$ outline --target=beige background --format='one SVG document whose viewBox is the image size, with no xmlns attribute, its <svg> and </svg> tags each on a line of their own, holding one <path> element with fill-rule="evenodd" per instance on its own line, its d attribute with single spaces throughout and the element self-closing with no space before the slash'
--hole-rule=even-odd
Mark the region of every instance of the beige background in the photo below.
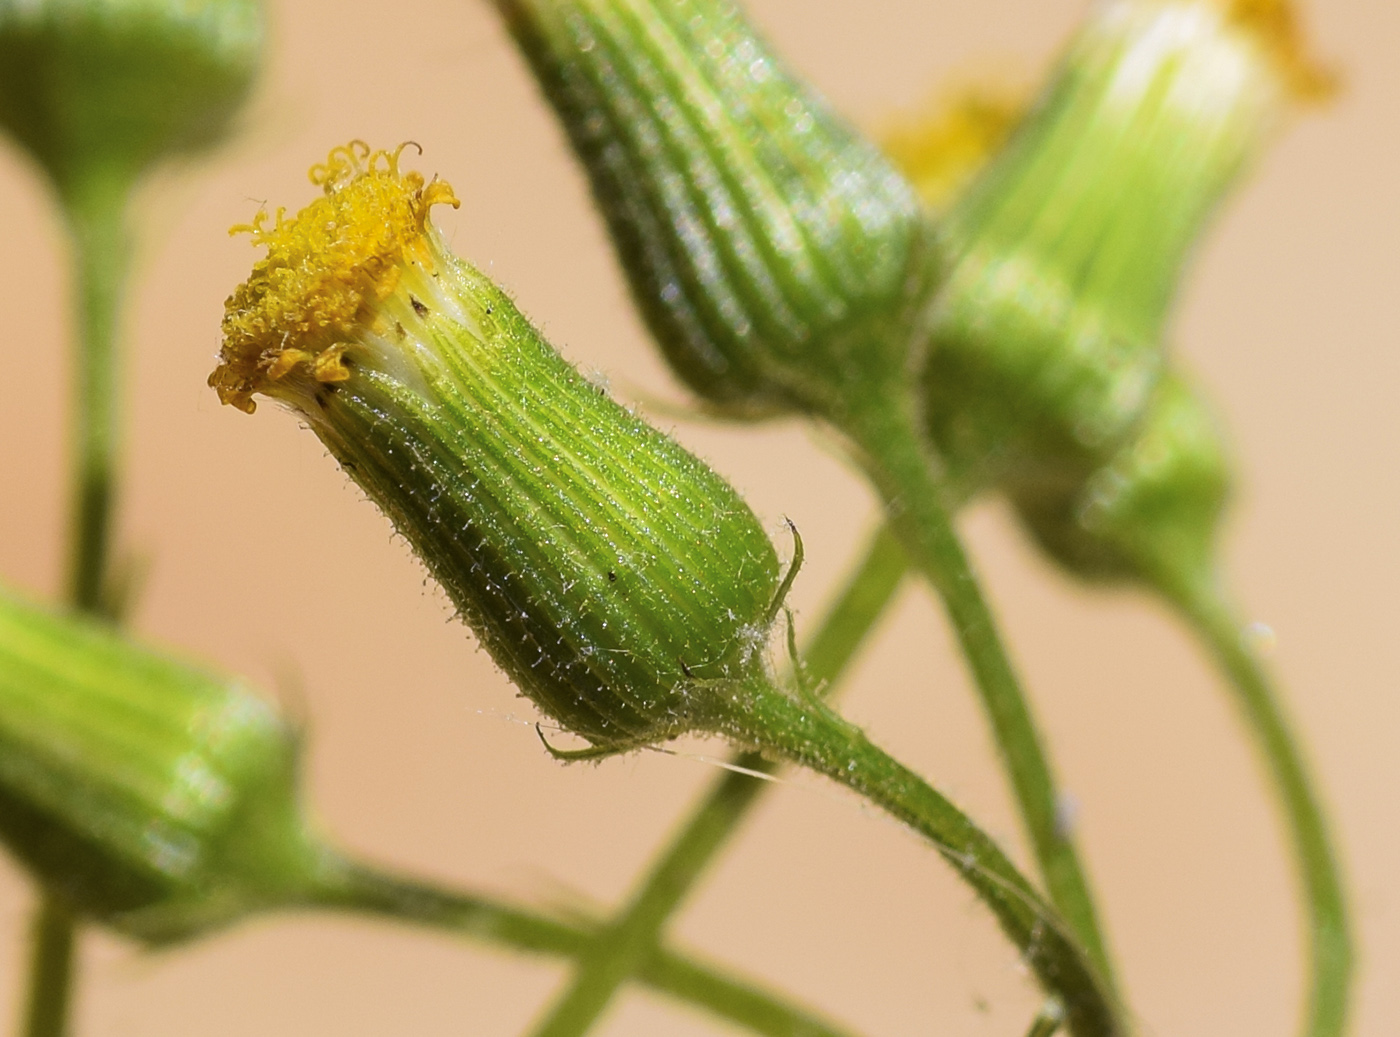
<svg viewBox="0 0 1400 1037">
<path fill-rule="evenodd" d="M 296 207 L 311 196 L 304 169 L 351 136 L 388 146 L 411 137 L 465 202 L 447 221 L 459 251 L 492 270 L 574 360 L 608 373 L 623 394 L 683 400 L 634 322 L 579 175 L 489 10 L 472 0 L 276 3 L 272 66 L 239 142 L 213 161 L 167 176 L 143 210 L 138 289 L 127 319 L 131 430 L 121 530 L 153 565 L 136 622 L 142 633 L 261 679 L 310 719 L 309 801 L 343 843 L 388 862 L 527 899 L 612 904 L 714 771 L 715 745 L 564 769 L 546 758 L 527 723 L 533 716 L 476 649 L 383 521 L 292 418 L 268 406 L 251 419 L 219 405 L 205 385 L 223 300 L 254 258 L 246 241 L 223 234 L 265 200 Z M 1348 861 L 1363 954 L 1356 1034 L 1400 1033 L 1400 687 L 1397 425 L 1400 142 L 1396 142 L 1400 5 L 1381 0 L 1332 0 L 1309 11 L 1319 46 L 1345 69 L 1349 89 L 1330 110 L 1298 120 L 1214 230 L 1186 286 L 1173 335 L 1227 414 L 1244 476 L 1225 542 L 1230 574 L 1250 612 L 1277 630 L 1276 659 L 1333 809 Z M 1132 595 L 1084 592 L 1032 554 L 998 506 L 981 506 L 964 522 L 1080 811 L 1081 833 L 1144 1034 L 1201 1037 L 1289 1033 L 1299 986 L 1297 923 L 1277 829 L 1238 726 L 1192 644 L 1155 606 Z M 842 793 L 799 776 L 771 796 L 678 922 L 685 943 L 765 977 L 869 1034 L 1021 1034 L 1036 1001 L 1021 967 L 965 889 L 909 835 Z M 269 917 L 176 954 L 146 955 L 100 935 L 84 943 L 80 1035 L 505 1035 L 520 1032 L 556 986 L 563 968 L 354 919 Z M 66 334 L 63 250 L 45 192 L 20 157 L 0 150 L 0 330 L 0 575 L 46 595 L 57 587 Z M 1037 69 L 1081 15 L 1084 0 L 753 0 L 753 10 L 784 52 L 857 121 L 872 126 L 968 67 Z M 1024 854 L 980 719 L 942 623 L 923 591 L 910 591 L 863 661 L 846 710 Z M 809 561 L 795 595 L 810 620 L 873 521 L 867 492 L 798 424 L 738 431 L 659 417 L 739 485 L 773 529 L 789 514 L 805 535 Z M 12 1016 L 29 894 L 19 874 L 0 864 L 0 1020 Z M 610 1035 L 723 1033 L 711 1021 L 632 992 L 599 1031 Z"/>
</svg>

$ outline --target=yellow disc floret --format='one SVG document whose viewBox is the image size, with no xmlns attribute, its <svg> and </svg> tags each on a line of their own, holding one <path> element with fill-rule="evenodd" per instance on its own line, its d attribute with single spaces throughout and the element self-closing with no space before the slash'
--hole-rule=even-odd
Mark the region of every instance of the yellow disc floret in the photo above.
<svg viewBox="0 0 1400 1037">
<path fill-rule="evenodd" d="M 1291 0 L 1225 0 L 1228 17 L 1260 43 L 1275 64 L 1283 80 L 1295 97 L 1304 100 L 1322 100 L 1333 94 L 1337 86 L 1337 78 L 1334 72 L 1316 59 L 1309 51 L 1307 40 Z"/>
<path fill-rule="evenodd" d="M 395 289 L 404 261 L 432 262 L 427 217 L 433 204 L 460 205 L 448 183 L 398 169 L 404 145 L 393 151 L 373 151 L 361 140 L 332 150 L 326 163 L 311 168 L 310 177 L 325 193 L 289 220 L 281 208 L 272 220 L 261 210 L 251 224 L 232 228 L 231 233 L 247 233 L 268 252 L 226 303 L 220 364 L 208 379 L 222 401 L 251 413 L 255 408 L 253 393 L 265 392 L 295 370 L 305 369 L 316 382 L 333 383 L 350 377 L 343 356 L 356 340 L 355 328 L 372 319 L 371 308 Z"/>
<path fill-rule="evenodd" d="M 923 113 L 888 130 L 883 139 L 884 149 L 914 185 L 925 204 L 938 210 L 946 206 L 1005 142 L 1029 106 L 1023 92 L 1010 87 L 976 86 L 950 92 L 929 105 Z"/>
</svg>

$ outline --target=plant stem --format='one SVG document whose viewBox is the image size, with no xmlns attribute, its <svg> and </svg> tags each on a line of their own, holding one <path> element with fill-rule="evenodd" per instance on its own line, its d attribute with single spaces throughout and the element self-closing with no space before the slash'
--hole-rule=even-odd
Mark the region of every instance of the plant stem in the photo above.
<svg viewBox="0 0 1400 1037">
<path fill-rule="evenodd" d="M 1029 705 L 998 633 L 997 626 L 951 521 L 949 492 L 923 439 L 912 405 L 901 406 L 897 400 L 907 391 L 866 396 L 878 402 L 837 422 L 863 453 L 867 473 L 885 501 L 889 521 L 901 538 L 913 566 L 921 570 L 939 594 L 969 664 L 1050 897 L 1088 953 L 1105 984 L 1113 988 L 1113 971 L 1088 882 L 1069 833 L 1058 822 L 1059 795 Z"/>
<path fill-rule="evenodd" d="M 446 931 L 525 952 L 581 957 L 594 945 L 599 930 L 593 925 L 561 921 L 486 899 L 400 878 L 336 857 L 329 857 L 319 886 L 306 896 L 307 906 L 357 911 Z M 696 963 L 672 951 L 652 946 L 638 963 L 636 977 L 652 989 L 692 1005 L 765 1037 L 850 1037 L 848 1032 L 786 1003 L 775 996 Z"/>
<path fill-rule="evenodd" d="M 750 774 L 733 770 L 720 779 L 663 852 L 629 902 L 601 932 L 584 955 L 570 985 L 535 1031 L 537 1037 L 572 1037 L 586 1032 L 602 1013 L 615 994 L 652 953 L 667 922 L 769 785 L 760 776 L 777 772 L 778 764 L 755 752 L 736 754 L 732 763 Z M 886 526 L 876 533 L 862 560 L 827 615 L 803 660 L 807 681 L 831 691 L 894 596 L 906 568 L 904 552 Z"/>
<path fill-rule="evenodd" d="M 1117 1019 L 1114 999 L 1076 938 L 991 839 L 951 803 L 919 777 L 870 742 L 861 731 L 814 698 L 800 702 L 761 678 L 742 684 L 716 682 L 710 702 L 697 695 L 697 725 L 819 772 L 855 791 L 928 839 L 989 907 L 1047 993 L 1062 999 L 1070 1032 L 1079 1037 L 1119 1037 L 1126 1032 Z"/>
<path fill-rule="evenodd" d="M 28 1000 L 22 1025 L 25 1037 L 60 1037 L 67 1032 L 73 959 L 72 948 L 75 932 L 72 918 L 58 899 L 46 896 L 42 899 L 33 921 Z"/>
<path fill-rule="evenodd" d="M 1063 1022 L 1063 1011 L 1057 1002 L 1051 1001 L 1037 1016 L 1028 1032 L 1026 1037 L 1051 1037 L 1058 1032 Z"/>
<path fill-rule="evenodd" d="M 128 184 L 96 178 L 93 184 L 69 193 L 66 206 L 73 242 L 80 328 L 75 364 L 69 552 L 67 583 L 69 602 L 80 611 L 105 615 L 109 604 L 104 600 L 109 562 L 116 462 L 120 441 L 117 334 L 129 250 L 125 224 Z"/>
<path fill-rule="evenodd" d="M 1158 587 L 1177 607 L 1224 671 L 1270 776 L 1293 843 L 1309 919 L 1309 962 L 1310 984 L 1303 1033 L 1313 1037 L 1335 1037 L 1344 1032 L 1353 959 L 1347 911 L 1340 873 L 1322 808 L 1317 797 L 1303 757 L 1268 673 L 1248 646 L 1242 628 L 1214 580 L 1207 578 L 1158 578 Z"/>
<path fill-rule="evenodd" d="M 70 524 L 66 585 L 69 604 L 79 612 L 108 615 L 110 603 L 104 600 L 109 562 L 115 462 L 119 441 L 116 338 L 128 253 L 124 221 L 129 184 L 125 179 L 95 176 L 72 187 L 63 197 L 73 250 L 78 339 L 74 357 L 71 459 Z M 62 1037 L 67 1031 L 74 972 L 75 920 L 54 892 L 44 891 L 37 911 L 30 964 L 29 1003 L 24 1032 L 27 1037 Z"/>
</svg>

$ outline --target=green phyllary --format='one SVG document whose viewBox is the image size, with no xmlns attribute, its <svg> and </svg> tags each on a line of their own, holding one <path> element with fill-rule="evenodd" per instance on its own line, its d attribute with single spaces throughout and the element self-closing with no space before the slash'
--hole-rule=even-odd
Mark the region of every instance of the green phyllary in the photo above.
<svg viewBox="0 0 1400 1037">
<path fill-rule="evenodd" d="M 254 391 L 292 404 L 416 549 L 500 666 L 544 712 L 601 747 L 650 744 L 685 729 L 688 687 L 760 670 L 778 587 L 778 561 L 763 527 L 735 491 L 692 455 L 621 407 L 559 357 L 496 285 L 448 250 L 427 215 L 432 204 L 456 204 L 447 184 L 398 170 L 398 155 L 355 146 L 337 150 L 317 173 L 325 194 L 298 215 L 253 230 L 269 253 L 229 301 L 222 365 L 211 378 L 224 400 L 251 410 Z"/>
<path fill-rule="evenodd" d="M 244 684 L 132 644 L 101 623 L 39 609 L 0 594 L 0 839 L 71 911 L 148 942 L 187 938 L 281 900 L 304 883 L 317 858 L 300 824 L 295 783 L 297 737 L 272 707 Z"/>
<path fill-rule="evenodd" d="M 791 409 L 826 416 L 847 407 L 850 393 L 877 393 L 905 375 L 910 362 L 909 317 L 937 268 L 932 238 L 911 187 L 876 147 L 845 124 L 811 88 L 790 72 L 734 4 L 664 0 L 496 0 L 585 168 L 638 306 L 673 368 L 702 399 L 723 410 L 753 414 Z"/>
<path fill-rule="evenodd" d="M 1193 388 L 1175 371 L 1165 373 L 1135 433 L 1107 463 L 1076 488 L 1066 491 L 1052 484 L 1036 484 L 1014 493 L 1013 501 L 1021 518 L 1050 555 L 1078 575 L 1097 580 L 1124 580 L 1155 584 L 1173 573 L 1202 578 L 1214 572 L 1216 535 L 1229 493 L 1230 469 L 1217 422 Z"/>
<path fill-rule="evenodd" d="M 1119 0 L 1096 11 L 1074 39 L 1054 76 L 1004 149 L 944 217 L 952 264 L 930 315 L 933 337 L 925 378 L 929 430 L 965 494 L 987 485 L 1077 484 L 1108 459 L 1140 421 L 1164 369 L 1163 336 L 1170 304 L 1188 256 L 1217 205 L 1272 134 L 1298 92 L 1321 90 L 1322 76 L 1307 66 L 1285 5 L 1224 0 Z"/>
<path fill-rule="evenodd" d="M 90 180 L 108 180 L 129 184 L 159 158 L 206 147 L 223 136 L 260 67 L 264 30 L 261 2 L 251 0 L 0 0 L 0 123 L 42 165 L 63 196 L 90 189 Z"/>
</svg>

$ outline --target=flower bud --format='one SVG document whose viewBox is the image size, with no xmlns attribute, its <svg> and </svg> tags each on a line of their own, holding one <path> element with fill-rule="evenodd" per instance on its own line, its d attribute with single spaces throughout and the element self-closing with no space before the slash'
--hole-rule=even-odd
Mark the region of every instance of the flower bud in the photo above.
<svg viewBox="0 0 1400 1037">
<path fill-rule="evenodd" d="M 1042 98 L 1004 150 L 946 217 L 953 266 L 932 313 L 934 336 L 926 377 L 928 414 L 934 440 L 968 488 L 1049 480 L 1076 485 L 1104 462 L 1137 424 L 1161 374 L 1163 323 L 1187 256 L 1214 208 L 1279 122 L 1291 97 L 1319 91 L 1324 77 L 1306 63 L 1285 0 L 1118 0 L 1098 10 L 1079 33 Z"/>
<path fill-rule="evenodd" d="M 0 839 L 39 880 L 75 912 L 152 943 L 188 937 L 280 900 L 308 874 L 313 854 L 299 820 L 295 786 L 296 740 L 271 707 L 240 684 L 136 646 L 96 622 L 48 613 L 0 593 Z"/>
<path fill-rule="evenodd" d="M 85 186 L 82 181 L 95 177 L 129 183 L 161 156 L 202 148 L 220 139 L 259 66 L 263 40 L 263 20 L 260 0 L 0 0 L 0 124 L 35 157 L 65 196 Z"/>
<path fill-rule="evenodd" d="M 227 303 L 221 364 L 209 380 L 224 401 L 251 412 L 256 392 L 294 407 L 416 550 L 501 668 L 544 712 L 606 750 L 648 743 L 685 731 L 688 689 L 699 683 L 747 675 L 759 668 L 777 587 L 776 555 L 758 520 L 730 486 L 673 441 L 620 407 L 558 356 L 497 286 L 449 251 L 427 216 L 431 205 L 457 203 L 448 184 L 399 169 L 400 152 L 375 152 L 356 141 L 311 172 L 325 194 L 292 218 L 258 219 L 250 230 L 268 253 Z"/>
<path fill-rule="evenodd" d="M 911 310 L 935 271 L 928 233 L 912 188 L 877 149 L 850 128 L 778 60 L 733 3 L 716 0 L 496 0 L 586 169 L 639 308 L 674 369 L 700 397 L 726 410 L 749 413 L 793 409 L 830 415 L 851 394 L 876 392 L 909 366 Z"/>
<path fill-rule="evenodd" d="M 1150 583 L 1209 574 L 1213 562 L 1215 534 L 1229 493 L 1229 467 L 1215 420 L 1184 379 L 1170 372 L 1161 380 L 1141 426 L 1111 460 L 1076 489 L 1058 492 L 1043 486 L 1013 495 L 1015 506 L 1024 522 L 1051 556 L 1077 575 L 1106 580 L 1139 580 Z"/>
</svg>

